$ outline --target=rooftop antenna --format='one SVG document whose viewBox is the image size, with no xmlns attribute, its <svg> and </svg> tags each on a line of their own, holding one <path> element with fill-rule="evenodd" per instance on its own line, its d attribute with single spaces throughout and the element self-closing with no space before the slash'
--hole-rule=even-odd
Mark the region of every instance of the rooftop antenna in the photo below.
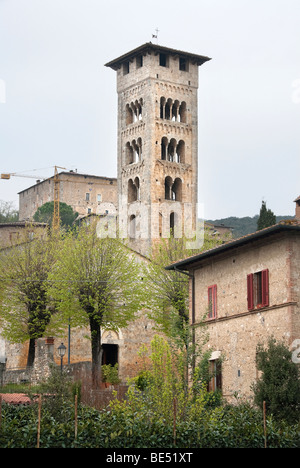
<svg viewBox="0 0 300 468">
<path fill-rule="evenodd" d="M 158 37 L 159 29 L 157 28 L 155 29 L 156 33 L 157 34 L 152 34 L 152 38 L 156 38 L 157 42 L 158 45 Z"/>
</svg>

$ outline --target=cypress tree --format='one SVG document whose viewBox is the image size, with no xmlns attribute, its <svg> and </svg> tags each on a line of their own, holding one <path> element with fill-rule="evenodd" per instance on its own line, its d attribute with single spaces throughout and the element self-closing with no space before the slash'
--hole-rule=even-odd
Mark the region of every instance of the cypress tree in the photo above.
<svg viewBox="0 0 300 468">
<path fill-rule="evenodd" d="M 266 202 L 262 200 L 262 205 L 260 210 L 260 214 L 257 223 L 257 230 L 260 230 L 276 224 L 276 217 L 274 213 L 269 209 L 267 209 Z"/>
</svg>

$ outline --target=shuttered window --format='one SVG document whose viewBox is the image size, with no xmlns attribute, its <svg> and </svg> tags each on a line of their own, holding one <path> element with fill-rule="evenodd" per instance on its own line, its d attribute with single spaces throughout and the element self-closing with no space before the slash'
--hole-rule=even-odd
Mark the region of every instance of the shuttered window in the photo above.
<svg viewBox="0 0 300 468">
<path fill-rule="evenodd" d="M 216 318 L 217 316 L 217 285 L 213 285 L 208 288 L 208 318 Z"/>
<path fill-rule="evenodd" d="M 269 306 L 269 271 L 270 270 L 266 269 L 259 272 L 247 275 L 247 294 L 248 310 L 252 310 L 256 308 Z"/>
</svg>

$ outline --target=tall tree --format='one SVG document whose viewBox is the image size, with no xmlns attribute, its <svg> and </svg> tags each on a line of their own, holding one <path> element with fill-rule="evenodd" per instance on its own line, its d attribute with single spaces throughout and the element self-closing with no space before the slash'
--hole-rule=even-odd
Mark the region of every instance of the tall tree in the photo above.
<svg viewBox="0 0 300 468">
<path fill-rule="evenodd" d="M 269 209 L 267 209 L 266 202 L 262 200 L 262 205 L 260 210 L 260 214 L 257 223 L 257 230 L 260 230 L 276 224 L 276 217 L 274 213 Z"/>
<path fill-rule="evenodd" d="M 39 222 L 47 223 L 51 226 L 52 225 L 54 208 L 54 201 L 48 202 L 38 208 L 36 212 L 33 217 L 34 221 Z M 74 222 L 78 216 L 78 213 L 73 211 L 72 207 L 61 201 L 59 204 L 60 220 L 61 226 L 67 228 L 73 225 Z"/>
<path fill-rule="evenodd" d="M 190 367 L 194 369 L 196 358 L 201 352 L 200 350 L 207 339 L 207 332 L 202 327 L 201 339 L 196 347 L 193 339 L 189 321 L 189 283 L 190 279 L 188 275 L 172 270 L 166 270 L 166 266 L 168 266 L 174 262 L 196 254 L 200 251 L 187 248 L 188 242 L 187 238 L 176 238 L 171 236 L 168 238 L 163 238 L 159 243 L 154 246 L 149 264 L 145 266 L 144 270 L 145 294 L 145 301 L 150 318 L 154 320 L 157 324 L 159 329 L 165 333 L 171 340 L 176 350 L 180 352 L 182 359 L 182 372 L 187 390 L 189 377 L 188 376 Z M 206 250 L 224 242 L 224 239 L 220 238 L 212 237 L 207 229 L 204 233 L 204 241 L 200 250 Z"/>
<path fill-rule="evenodd" d="M 7 202 L 0 200 L 0 223 L 3 223 L 14 222 L 18 221 L 18 216 L 19 218 L 18 212 L 14 207 L 12 202 Z"/>
<path fill-rule="evenodd" d="M 162 238 L 160 242 L 154 245 L 150 259 L 150 263 L 144 267 L 144 275 L 147 286 L 145 292 L 150 315 L 160 326 L 167 335 L 180 333 L 185 329 L 184 325 L 188 323 L 189 315 L 189 276 L 180 272 L 165 270 L 165 267 L 175 262 L 216 246 L 224 242 L 224 238 L 212 237 L 207 229 L 204 232 L 204 241 L 201 249 L 197 250 L 187 248 L 188 241 L 185 237 L 177 238 L 171 236 L 168 238 Z"/>
<path fill-rule="evenodd" d="M 257 369 L 261 371 L 261 375 L 257 382 L 253 384 L 254 400 L 259 407 L 263 406 L 265 400 L 268 411 L 278 420 L 286 419 L 290 422 L 299 422 L 300 414 L 300 375 L 298 365 L 292 361 L 292 353 L 288 348 L 284 342 L 276 341 L 275 337 L 270 337 L 266 347 L 261 343 L 258 344 L 256 351 L 256 359 Z"/>
<path fill-rule="evenodd" d="M 66 236 L 62 250 L 50 276 L 52 284 L 49 291 L 49 295 L 55 302 L 57 309 L 62 313 L 57 315 L 56 319 L 60 318 L 64 324 L 68 323 L 71 309 L 72 313 L 72 324 L 84 326 L 89 325 L 91 338 L 92 368 L 93 383 L 97 386 L 101 378 L 101 333 L 104 328 L 115 329 L 124 327 L 134 319 L 135 314 L 141 307 L 141 280 L 139 276 L 139 268 L 131 252 L 117 239 L 99 237 L 94 224 L 83 226 L 75 233 L 70 233 Z"/>
<path fill-rule="evenodd" d="M 0 260 L 1 269 L 0 278 L 1 299 L 0 308 L 0 317 L 3 336 L 13 343 L 21 343 L 29 340 L 29 348 L 27 362 L 28 367 L 33 365 L 35 354 L 35 340 L 43 336 L 51 317 L 51 311 L 49 307 L 47 295 L 47 280 L 54 261 L 54 248 L 57 244 L 56 240 L 37 230 L 33 232 L 31 228 L 27 228 L 19 240 L 19 244 L 11 248 L 1 251 Z"/>
</svg>

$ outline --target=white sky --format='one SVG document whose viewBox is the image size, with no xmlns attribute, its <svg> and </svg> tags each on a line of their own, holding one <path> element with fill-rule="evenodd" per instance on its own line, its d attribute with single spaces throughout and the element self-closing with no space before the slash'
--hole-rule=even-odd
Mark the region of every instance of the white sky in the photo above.
<svg viewBox="0 0 300 468">
<path fill-rule="evenodd" d="M 53 175 L 55 165 L 85 173 L 113 177 L 117 176 L 117 100 L 115 71 L 103 66 L 107 62 L 151 40 L 155 29 L 159 29 L 158 43 L 164 46 L 213 57 L 211 61 L 200 67 L 199 108 L 199 203 L 204 203 L 204 215 L 207 220 L 231 216 L 252 216 L 258 213 L 263 198 L 276 215 L 294 215 L 294 198 L 300 194 L 300 0 L 154 0 L 150 1 L 120 0 L 0 0 L 0 172 L 14 172 L 46 177 Z M 18 202 L 17 192 L 33 184 L 35 179 L 13 177 L 10 181 L 0 180 L 0 200 Z"/>
</svg>

